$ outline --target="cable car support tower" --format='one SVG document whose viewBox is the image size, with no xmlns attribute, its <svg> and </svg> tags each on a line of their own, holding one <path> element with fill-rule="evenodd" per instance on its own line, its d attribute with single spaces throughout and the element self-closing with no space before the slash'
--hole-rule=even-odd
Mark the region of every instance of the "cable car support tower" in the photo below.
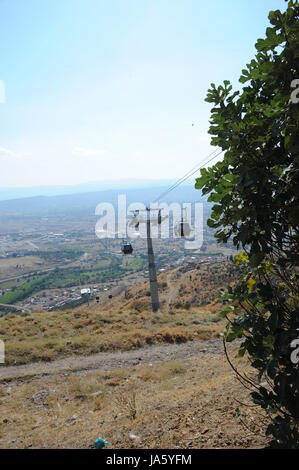
<svg viewBox="0 0 299 470">
<path fill-rule="evenodd" d="M 147 206 L 146 211 L 146 220 L 137 219 L 141 210 L 133 211 L 133 219 L 132 223 L 134 224 L 136 229 L 138 229 L 140 223 L 145 222 L 147 226 L 147 241 L 148 261 L 150 288 L 151 299 L 152 305 L 152 311 L 157 312 L 160 307 L 156 269 L 151 233 L 151 220 L 150 213 L 154 210 L 158 210 L 158 225 L 161 225 L 162 221 L 161 213 L 161 209 L 151 209 Z M 212 152 L 203 160 L 183 176 L 166 191 L 159 196 L 154 202 L 158 202 L 186 180 L 192 176 L 202 168 L 224 152 L 218 148 Z M 189 225 L 182 216 L 181 222 L 179 223 L 178 232 L 180 237 L 185 237 L 190 231 Z M 122 251 L 124 255 L 133 254 L 133 249 L 131 243 L 123 241 Z"/>
<path fill-rule="evenodd" d="M 152 307 L 153 312 L 157 312 L 160 307 L 159 300 L 158 287 L 155 262 L 151 235 L 150 216 L 150 210 L 151 209 L 147 208 L 147 218 L 146 222 L 147 226 L 147 239 L 148 261 L 150 288 Z"/>
</svg>

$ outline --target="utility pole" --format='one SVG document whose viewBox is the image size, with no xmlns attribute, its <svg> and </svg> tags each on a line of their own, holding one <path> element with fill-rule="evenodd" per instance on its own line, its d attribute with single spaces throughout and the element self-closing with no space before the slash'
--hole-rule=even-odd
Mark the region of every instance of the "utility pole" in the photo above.
<svg viewBox="0 0 299 470">
<path fill-rule="evenodd" d="M 152 307 L 153 312 L 155 312 L 159 309 L 160 305 L 159 303 L 158 286 L 157 282 L 156 269 L 154 257 L 151 234 L 150 219 L 150 210 L 151 209 L 147 208 L 147 238 L 148 258 L 149 276 Z"/>
</svg>

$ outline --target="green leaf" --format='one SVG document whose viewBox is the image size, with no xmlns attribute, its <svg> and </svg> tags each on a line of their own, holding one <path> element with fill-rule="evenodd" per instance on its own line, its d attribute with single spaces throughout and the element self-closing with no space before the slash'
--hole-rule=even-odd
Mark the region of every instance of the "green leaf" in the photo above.
<svg viewBox="0 0 299 470">
<path fill-rule="evenodd" d="M 274 346 L 275 340 L 274 336 L 270 335 L 269 335 L 263 339 L 263 345 L 268 349 L 269 349 L 271 352 Z"/>
<path fill-rule="evenodd" d="M 252 267 L 256 267 L 261 263 L 264 258 L 264 257 L 263 253 L 259 252 L 258 252 L 251 254 L 249 257 L 249 262 Z"/>
<path fill-rule="evenodd" d="M 228 314 L 233 312 L 234 311 L 234 307 L 232 306 L 227 306 L 217 314 L 221 318 L 225 318 Z"/>
<path fill-rule="evenodd" d="M 238 357 L 244 357 L 245 354 L 247 349 L 245 346 L 241 346 L 238 352 Z"/>
</svg>

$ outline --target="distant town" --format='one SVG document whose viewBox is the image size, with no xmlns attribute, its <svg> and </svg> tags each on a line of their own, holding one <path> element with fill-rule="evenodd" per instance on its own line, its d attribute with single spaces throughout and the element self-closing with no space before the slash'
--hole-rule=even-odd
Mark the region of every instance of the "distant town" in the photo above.
<svg viewBox="0 0 299 470">
<path fill-rule="evenodd" d="M 94 228 L 96 219 L 93 215 L 71 212 L 66 214 L 57 214 L 48 216 L 31 214 L 27 216 L 18 213 L 8 214 L 2 217 L 0 225 L 0 315 L 11 311 L 20 312 L 28 312 L 68 308 L 91 302 L 102 303 L 142 279 L 146 280 L 148 275 L 146 241 L 141 239 L 134 240 L 134 253 L 130 256 L 124 256 L 121 251 L 121 239 L 97 239 Z M 195 263 L 207 263 L 230 256 L 233 248 L 217 246 L 211 229 L 204 227 L 204 242 L 201 249 L 193 251 L 185 250 L 183 241 L 176 238 L 154 241 L 154 248 L 158 273 L 169 270 L 182 264 Z"/>
</svg>

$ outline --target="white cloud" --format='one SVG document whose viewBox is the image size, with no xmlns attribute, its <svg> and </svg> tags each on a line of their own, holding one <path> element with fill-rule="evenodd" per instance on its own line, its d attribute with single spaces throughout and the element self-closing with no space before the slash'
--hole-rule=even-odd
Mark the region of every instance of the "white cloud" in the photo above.
<svg viewBox="0 0 299 470">
<path fill-rule="evenodd" d="M 27 153 L 21 154 L 4 147 L 0 147 L 0 157 L 10 158 L 17 159 L 24 157 L 29 157 L 33 155 L 31 153 Z"/>
<path fill-rule="evenodd" d="M 105 152 L 105 150 L 103 149 L 88 148 L 75 146 L 73 148 L 72 154 L 81 157 L 95 157 L 102 156 Z"/>
<path fill-rule="evenodd" d="M 18 154 L 17 154 L 9 149 L 2 147 L 0 147 L 0 157 L 5 156 L 3 157 L 7 157 L 18 158 Z"/>
</svg>

